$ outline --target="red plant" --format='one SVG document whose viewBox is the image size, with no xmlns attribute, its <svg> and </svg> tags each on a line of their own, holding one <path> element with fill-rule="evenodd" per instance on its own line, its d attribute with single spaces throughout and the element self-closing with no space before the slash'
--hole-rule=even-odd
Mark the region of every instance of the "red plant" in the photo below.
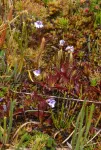
<svg viewBox="0 0 101 150">
<path fill-rule="evenodd" d="M 6 37 L 7 25 L 8 27 L 7 23 L 5 24 L 4 24 L 1 30 L 2 30 L 0 38 L 0 46 L 1 48 L 4 43 Z M 11 7 L 7 17 L 7 19 L 9 22 L 12 18 L 13 7 Z"/>
</svg>

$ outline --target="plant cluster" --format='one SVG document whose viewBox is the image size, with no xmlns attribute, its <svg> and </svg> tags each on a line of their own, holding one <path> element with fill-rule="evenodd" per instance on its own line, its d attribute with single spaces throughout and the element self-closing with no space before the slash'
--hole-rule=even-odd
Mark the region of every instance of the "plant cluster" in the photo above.
<svg viewBox="0 0 101 150">
<path fill-rule="evenodd" d="M 22 116 L 24 120 L 29 119 L 40 121 L 41 126 L 53 126 L 56 130 L 60 130 L 59 136 L 65 132 L 71 136 L 67 138 L 71 142 L 71 146 L 67 141 L 67 144 L 70 148 L 78 150 L 81 149 L 93 149 L 101 147 L 99 143 L 101 136 L 100 136 L 95 140 L 96 144 L 90 147 L 89 144 L 93 139 L 90 140 L 92 131 L 93 130 L 95 135 L 94 139 L 100 134 L 100 130 L 96 133 L 100 126 L 101 118 L 100 110 L 101 104 L 101 4 L 100 0 L 59 0 L 31 0 L 5 1 L 1 0 L 0 3 L 0 115 L 1 119 L 0 130 L 0 141 L 4 146 L 9 142 L 10 133 L 13 132 L 11 129 L 13 125 L 12 121 L 17 122 Z M 36 142 L 36 150 L 38 144 L 43 149 L 47 148 L 47 143 L 50 143 L 50 149 L 54 149 L 55 145 L 53 140 L 48 135 L 39 133 L 33 136 L 28 133 L 24 133 L 21 138 L 22 139 L 16 141 L 18 144 L 18 149 L 23 145 L 28 147 L 30 142 Z M 15 109 L 13 105 L 14 105 L 11 99 L 16 100 Z M 94 105 L 90 106 L 91 102 L 95 104 L 95 112 L 93 109 Z M 94 118 L 91 117 L 94 112 Z M 6 122 L 8 117 L 9 123 Z M 86 101 L 86 105 L 82 103 Z M 25 140 L 25 145 L 23 144 Z M 86 119 L 86 122 L 83 120 Z M 55 137 L 57 137 L 56 133 Z"/>
</svg>

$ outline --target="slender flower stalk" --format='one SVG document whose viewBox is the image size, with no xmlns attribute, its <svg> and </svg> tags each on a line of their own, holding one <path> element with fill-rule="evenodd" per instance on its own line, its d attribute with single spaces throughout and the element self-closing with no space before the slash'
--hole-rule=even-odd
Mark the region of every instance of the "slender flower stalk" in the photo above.
<svg viewBox="0 0 101 150">
<path fill-rule="evenodd" d="M 72 46 L 67 46 L 65 50 L 68 51 L 69 55 L 70 54 L 69 59 L 70 67 L 72 65 L 73 61 L 73 57 L 74 47 Z"/>
<path fill-rule="evenodd" d="M 7 107 L 6 104 L 3 104 L 3 109 L 5 113 L 7 111 Z"/>
</svg>

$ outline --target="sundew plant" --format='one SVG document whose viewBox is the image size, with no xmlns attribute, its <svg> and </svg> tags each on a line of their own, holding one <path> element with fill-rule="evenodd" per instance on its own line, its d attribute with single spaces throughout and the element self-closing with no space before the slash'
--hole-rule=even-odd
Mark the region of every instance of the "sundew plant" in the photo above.
<svg viewBox="0 0 101 150">
<path fill-rule="evenodd" d="M 101 72 L 101 4 L 100 0 L 27 0 L 9 1 L 0 0 L 0 149 L 14 149 L 29 148 L 35 150 L 41 149 L 45 150 L 50 149 L 50 150 L 63 148 L 75 150 L 87 149 L 92 150 L 101 150 Z M 37 148 L 39 144 L 40 148 Z"/>
</svg>

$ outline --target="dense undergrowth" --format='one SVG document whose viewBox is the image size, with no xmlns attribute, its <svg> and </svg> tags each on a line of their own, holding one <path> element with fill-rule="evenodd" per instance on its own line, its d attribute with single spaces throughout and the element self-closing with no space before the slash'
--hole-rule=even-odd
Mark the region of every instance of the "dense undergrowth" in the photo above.
<svg viewBox="0 0 101 150">
<path fill-rule="evenodd" d="M 11 0 L 7 1 L 1 0 L 0 3 L 0 148 L 5 149 L 9 148 L 18 149 L 26 147 L 35 150 L 53 150 L 57 147 L 62 147 L 67 146 L 71 149 L 76 150 L 101 150 L 101 72 L 101 4 L 100 0 L 24 0 Z"/>
</svg>

